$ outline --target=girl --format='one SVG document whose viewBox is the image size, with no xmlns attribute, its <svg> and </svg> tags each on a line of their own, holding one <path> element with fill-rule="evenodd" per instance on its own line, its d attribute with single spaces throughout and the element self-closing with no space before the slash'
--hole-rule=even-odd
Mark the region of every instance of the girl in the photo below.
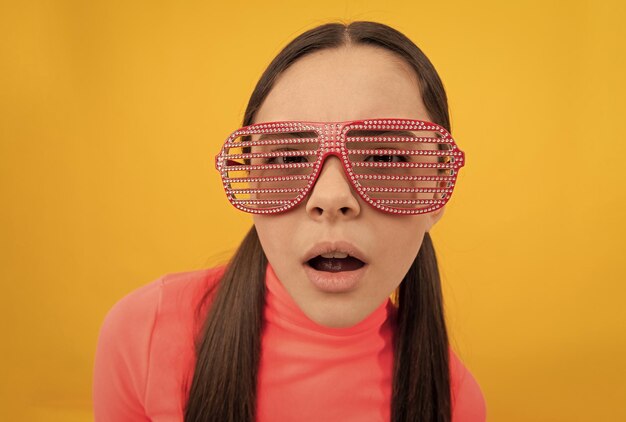
<svg viewBox="0 0 626 422">
<path fill-rule="evenodd" d="M 380 421 L 485 421 L 485 404 L 478 384 L 449 347 L 437 263 L 429 230 L 440 220 L 464 156 L 451 137 L 446 94 L 435 69 L 422 51 L 397 30 L 375 22 L 328 23 L 301 34 L 282 50 L 265 71 L 252 94 L 244 118 L 244 127 L 229 136 L 216 160 L 230 202 L 239 209 L 253 213 L 254 224 L 228 266 L 167 275 L 127 295 L 110 310 L 101 329 L 96 356 L 93 395 L 96 421 Z"/>
</svg>

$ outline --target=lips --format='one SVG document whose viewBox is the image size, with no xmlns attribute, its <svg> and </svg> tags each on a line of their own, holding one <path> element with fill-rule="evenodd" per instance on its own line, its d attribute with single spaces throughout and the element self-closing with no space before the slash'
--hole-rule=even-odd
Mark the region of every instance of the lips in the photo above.
<svg viewBox="0 0 626 422">
<path fill-rule="evenodd" d="M 360 269 L 368 263 L 363 253 L 350 243 L 345 241 L 329 241 L 317 244 L 308 252 L 303 263 L 318 271 L 332 272 L 353 271 Z"/>
<path fill-rule="evenodd" d="M 364 262 L 356 258 L 349 256 L 342 258 L 326 258 L 322 256 L 317 256 L 306 263 L 318 271 L 336 272 L 347 271 L 353 271 L 365 266 Z"/>
<path fill-rule="evenodd" d="M 369 259 L 355 246 L 348 241 L 331 241 L 321 242 L 312 247 L 305 256 L 303 260 L 304 271 L 312 285 L 325 294 L 338 294 L 347 293 L 356 289 L 363 281 L 367 272 Z"/>
</svg>

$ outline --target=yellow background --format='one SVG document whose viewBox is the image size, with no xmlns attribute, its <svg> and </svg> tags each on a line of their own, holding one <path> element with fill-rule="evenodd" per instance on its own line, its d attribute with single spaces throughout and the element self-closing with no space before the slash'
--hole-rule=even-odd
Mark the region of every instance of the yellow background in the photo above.
<svg viewBox="0 0 626 422">
<path fill-rule="evenodd" d="M 228 205 L 212 162 L 224 137 L 240 125 L 249 95 L 266 65 L 290 39 L 307 29 L 330 20 L 376 20 L 398 28 L 424 50 L 439 71 L 449 94 L 453 133 L 468 159 L 445 217 L 432 232 L 440 261 L 452 342 L 480 384 L 487 400 L 489 421 L 626 421 L 625 194 L 625 13 L 624 2 L 588 1 L 350 1 L 344 0 L 231 2 L 47 1 L 5 1 L 0 8 L 0 240 L 0 330 L 0 421 L 91 421 L 91 375 L 98 330 L 106 312 L 123 295 L 165 273 L 203 268 L 226 260 L 249 227 L 252 219 Z"/>
</svg>

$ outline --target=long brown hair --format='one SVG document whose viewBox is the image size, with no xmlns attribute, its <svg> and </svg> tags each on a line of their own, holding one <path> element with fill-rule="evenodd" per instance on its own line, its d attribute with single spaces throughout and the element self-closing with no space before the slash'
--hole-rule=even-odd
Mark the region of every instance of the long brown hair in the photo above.
<svg viewBox="0 0 626 422">
<path fill-rule="evenodd" d="M 208 291 L 202 302 L 213 300 L 196 343 L 197 362 L 185 410 L 185 422 L 253 422 L 256 416 L 257 379 L 261 348 L 261 333 L 263 310 L 265 302 L 265 274 L 267 259 L 262 249 L 256 230 L 252 227 L 228 265 L 216 292 Z M 398 289 L 396 299 L 398 308 L 396 329 L 391 418 L 392 422 L 427 421 L 450 422 L 451 410 L 447 331 L 444 318 L 441 284 L 435 252 L 429 233 L 425 233 L 420 250 Z M 287 45 L 272 61 L 259 80 L 252 94 L 245 113 L 243 125 L 249 125 L 280 74 L 300 57 L 323 49 L 336 48 L 351 44 L 382 47 L 399 55 L 414 69 L 419 81 L 420 93 L 431 120 L 450 131 L 447 97 L 442 82 L 430 61 L 418 47 L 400 32 L 386 25 L 374 22 L 358 21 L 349 24 L 328 23 L 304 32 Z"/>
</svg>

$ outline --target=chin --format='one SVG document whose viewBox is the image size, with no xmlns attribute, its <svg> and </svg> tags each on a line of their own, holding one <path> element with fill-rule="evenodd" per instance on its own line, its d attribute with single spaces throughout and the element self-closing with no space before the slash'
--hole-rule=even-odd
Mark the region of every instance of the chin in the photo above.
<svg viewBox="0 0 626 422">
<path fill-rule="evenodd" d="M 361 316 L 359 310 L 354 307 L 354 305 L 344 301 L 337 301 L 330 298 L 320 299 L 325 302 L 315 309 L 305 313 L 309 318 L 318 324 L 324 326 L 331 328 L 347 328 L 355 325 L 365 318 L 367 314 Z"/>
</svg>

